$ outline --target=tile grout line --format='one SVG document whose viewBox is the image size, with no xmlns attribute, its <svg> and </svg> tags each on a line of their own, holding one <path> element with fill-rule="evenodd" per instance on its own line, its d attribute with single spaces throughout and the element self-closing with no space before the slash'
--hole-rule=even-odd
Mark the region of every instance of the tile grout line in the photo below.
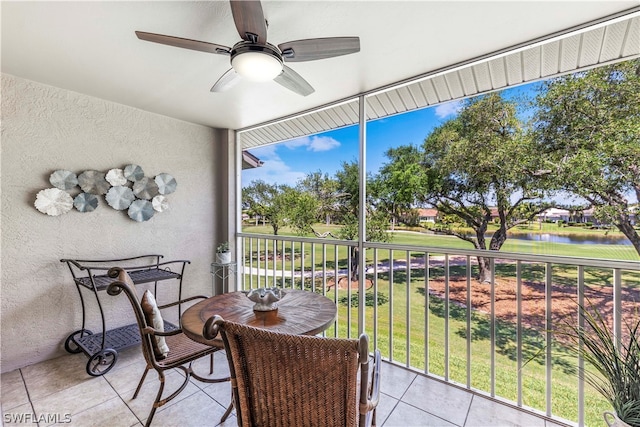
<svg viewBox="0 0 640 427">
<path fill-rule="evenodd" d="M 399 398 L 396 403 L 391 410 L 384 420 L 381 422 L 379 422 L 377 412 L 376 413 L 376 424 L 381 426 L 384 427 L 384 425 L 391 415 L 395 410 L 400 402 L 402 402 Z M 393 397 L 381 392 L 381 395 L 384 395 L 393 398 Z M 377 410 L 377 408 L 376 407 L 376 412 Z"/>
<path fill-rule="evenodd" d="M 28 400 L 32 410 L 32 414 L 36 416 L 36 420 L 37 420 L 37 415 L 35 411 L 35 408 L 32 401 L 22 370 L 22 368 L 19 369 L 19 370 L 21 378 L 22 379 L 26 394 L 27 394 Z M 39 422 L 36 421 L 36 425 L 40 426 Z"/>
<path fill-rule="evenodd" d="M 464 427 L 468 424 L 467 423 L 469 416 L 471 407 L 475 398 L 475 394 L 471 393 L 471 400 L 469 404 L 465 418 L 465 419 L 462 426 Z"/>
<path fill-rule="evenodd" d="M 142 421 L 133 410 L 127 403 L 121 395 L 115 388 L 107 378 L 103 378 L 116 394 L 118 397 L 127 408 L 134 416 L 138 421 L 142 426 Z"/>
<path fill-rule="evenodd" d="M 403 400 L 403 399 L 408 391 L 416 380 L 418 379 L 419 375 L 416 374 L 412 381 L 410 382 L 405 391 L 399 399 L 394 408 L 387 417 L 386 421 L 396 408 L 399 402 L 401 402 L 406 405 L 418 410 L 426 413 L 432 416 L 442 420 L 447 423 L 460 427 L 464 427 L 465 425 L 459 426 L 449 420 L 443 418 L 437 415 L 423 409 L 419 407 L 413 405 Z M 470 410 L 471 403 L 467 411 L 467 415 L 465 418 L 465 422 L 466 424 L 466 419 Z"/>
</svg>

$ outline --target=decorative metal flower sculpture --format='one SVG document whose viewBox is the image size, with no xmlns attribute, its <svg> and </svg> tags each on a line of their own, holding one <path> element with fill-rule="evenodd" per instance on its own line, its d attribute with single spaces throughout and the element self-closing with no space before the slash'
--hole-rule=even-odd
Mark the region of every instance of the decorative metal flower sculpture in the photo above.
<svg viewBox="0 0 640 427">
<path fill-rule="evenodd" d="M 272 311 L 278 309 L 278 303 L 286 294 L 285 290 L 275 287 L 270 288 L 259 288 L 248 291 L 243 291 L 248 298 L 255 303 L 253 310 L 258 311 Z"/>
</svg>

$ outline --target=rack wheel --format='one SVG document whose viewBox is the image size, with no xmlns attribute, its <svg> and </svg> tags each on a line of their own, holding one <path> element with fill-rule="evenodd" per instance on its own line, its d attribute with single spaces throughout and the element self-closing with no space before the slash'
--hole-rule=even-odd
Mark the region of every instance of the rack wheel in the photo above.
<svg viewBox="0 0 640 427">
<path fill-rule="evenodd" d="M 96 353 L 92 355 L 87 363 L 86 370 L 87 373 L 92 376 L 100 376 L 106 374 L 115 364 L 117 360 L 117 353 L 114 349 L 107 348 Z"/>
<path fill-rule="evenodd" d="M 85 329 L 80 330 L 76 331 L 69 335 L 65 341 L 64 348 L 69 353 L 76 354 L 82 352 L 82 349 L 78 345 L 76 339 L 78 337 L 81 335 L 92 335 L 93 333 L 92 331 Z"/>
</svg>

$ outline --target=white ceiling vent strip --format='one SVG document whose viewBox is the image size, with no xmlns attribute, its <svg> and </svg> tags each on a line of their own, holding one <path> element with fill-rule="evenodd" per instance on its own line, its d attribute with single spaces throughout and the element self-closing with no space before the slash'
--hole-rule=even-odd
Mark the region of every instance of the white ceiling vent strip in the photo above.
<svg viewBox="0 0 640 427">
<path fill-rule="evenodd" d="M 464 91 L 465 96 L 469 96 L 478 92 L 477 86 L 475 80 L 472 67 L 462 69 L 457 73 L 460 77 Z"/>
<path fill-rule="evenodd" d="M 505 87 L 508 85 L 506 77 L 505 64 L 504 58 L 500 57 L 500 58 L 495 59 L 488 62 L 490 73 L 492 88 L 495 89 Z"/>
<path fill-rule="evenodd" d="M 439 103 L 440 101 L 438 98 L 432 79 L 429 79 L 422 82 L 418 83 L 424 92 L 426 96 L 427 101 L 427 105 L 431 105 Z"/>
<path fill-rule="evenodd" d="M 559 72 L 559 63 L 560 45 L 560 41 L 556 41 L 542 46 L 542 57 L 541 66 L 542 70 L 541 77 L 549 77 Z"/>
<path fill-rule="evenodd" d="M 567 72 L 576 69 L 577 67 L 580 50 L 581 42 L 581 38 L 577 37 L 573 37 L 562 40 L 561 48 L 560 65 L 560 72 Z"/>
<path fill-rule="evenodd" d="M 397 90 L 400 97 L 404 102 L 404 106 L 406 110 L 413 110 L 418 108 L 418 104 L 412 94 L 405 85 Z"/>
<path fill-rule="evenodd" d="M 460 77 L 459 73 L 450 73 L 444 75 L 450 93 L 453 99 L 460 98 L 464 97 L 464 92 L 461 84 Z"/>
<path fill-rule="evenodd" d="M 509 55 L 504 58 L 506 65 L 507 81 L 507 85 L 514 85 L 519 84 L 524 81 L 523 72 L 523 60 L 522 55 Z"/>
<path fill-rule="evenodd" d="M 599 28 L 582 34 L 583 42 L 579 67 L 585 67 L 597 63 L 599 58 L 602 47 L 602 42 L 605 29 L 603 28 Z"/>
<path fill-rule="evenodd" d="M 414 81 L 366 95 L 367 109 L 367 119 L 373 120 L 445 102 L 578 70 L 600 64 L 640 56 L 640 17 L 635 11 L 633 17 L 584 31 L 579 31 L 569 36 L 553 39 L 545 43 L 537 43 L 531 47 L 518 49 L 462 67 L 454 68 L 449 71 L 436 73 Z M 358 98 L 343 103 L 242 131 L 240 137 L 243 150 L 352 125 L 358 123 Z"/>
<path fill-rule="evenodd" d="M 536 47 L 522 52 L 521 59 L 522 59 L 524 76 L 523 81 L 532 81 L 538 79 L 541 74 L 541 61 L 542 51 L 541 47 Z"/>
<path fill-rule="evenodd" d="M 640 17 L 636 17 L 629 21 L 629 27 L 627 31 L 627 35 L 622 51 L 622 57 L 625 57 L 633 55 L 637 52 L 638 46 L 640 46 Z"/>
<path fill-rule="evenodd" d="M 491 82 L 490 71 L 488 64 L 485 62 L 480 64 L 473 66 L 473 70 L 475 79 L 478 87 L 478 93 L 489 91 L 493 89 Z"/>
<path fill-rule="evenodd" d="M 419 85 L 414 85 L 410 86 L 405 86 L 406 90 L 411 94 L 412 98 L 415 102 L 416 107 L 414 108 L 419 108 L 423 107 L 427 105 L 427 101 L 424 93 Z"/>
<path fill-rule="evenodd" d="M 599 61 L 602 62 L 613 60 L 620 56 L 626 32 L 627 34 L 628 23 L 624 22 L 621 22 L 608 26 L 605 32 L 603 46 Z"/>
</svg>

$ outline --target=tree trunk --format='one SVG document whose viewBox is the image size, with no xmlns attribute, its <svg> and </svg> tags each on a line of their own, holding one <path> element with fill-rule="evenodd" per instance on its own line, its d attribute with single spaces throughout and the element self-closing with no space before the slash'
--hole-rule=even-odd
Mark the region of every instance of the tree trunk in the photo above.
<svg viewBox="0 0 640 427">
<path fill-rule="evenodd" d="M 477 257 L 478 264 L 479 268 L 479 281 L 482 283 L 491 283 L 491 273 L 490 258 L 484 257 Z"/>
<path fill-rule="evenodd" d="M 494 234 L 491 239 L 489 248 L 490 250 L 499 251 L 507 238 L 507 231 L 505 226 L 502 223 L 498 230 Z"/>
<path fill-rule="evenodd" d="M 479 281 L 482 283 L 491 283 L 491 267 L 490 258 L 482 257 L 477 257 L 479 268 Z M 505 226 L 501 224 L 500 228 L 495 232 L 490 241 L 489 250 L 495 251 L 499 251 L 507 238 L 507 231 Z M 485 246 L 484 237 L 482 240 L 482 246 Z M 483 248 L 478 249 L 485 249 L 485 247 L 481 247 Z"/>
<path fill-rule="evenodd" d="M 479 269 L 479 275 L 478 280 L 482 283 L 489 283 L 491 275 L 490 266 L 490 259 L 488 258 L 478 256 L 477 258 Z M 476 240 L 475 249 L 486 250 L 486 245 L 485 234 L 487 230 L 489 215 L 476 230 Z"/>
<path fill-rule="evenodd" d="M 631 242 L 638 254 L 640 255 L 640 237 L 634 228 L 629 220 L 625 220 L 622 218 L 617 218 L 616 226 Z"/>
<path fill-rule="evenodd" d="M 359 280 L 359 251 L 358 247 L 350 247 L 350 261 L 351 275 L 350 279 L 352 283 Z"/>
</svg>

